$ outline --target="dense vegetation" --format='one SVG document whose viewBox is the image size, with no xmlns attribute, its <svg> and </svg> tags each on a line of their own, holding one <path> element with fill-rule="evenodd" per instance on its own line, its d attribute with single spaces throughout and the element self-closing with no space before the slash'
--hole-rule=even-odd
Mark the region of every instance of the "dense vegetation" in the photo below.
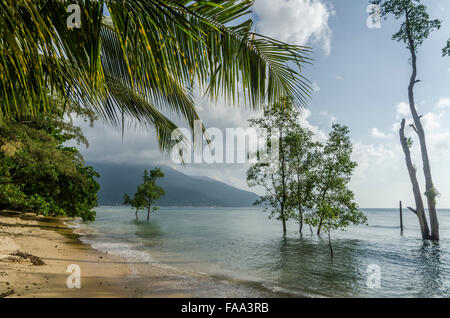
<svg viewBox="0 0 450 318">
<path fill-rule="evenodd" d="M 354 201 L 354 193 L 347 188 L 356 164 L 351 160 L 352 146 L 349 137 L 349 128 L 338 124 L 334 124 L 327 140 L 317 140 L 312 132 L 299 124 L 300 112 L 293 106 L 291 99 L 284 99 L 266 109 L 262 117 L 250 120 L 251 126 L 266 129 L 270 132 L 266 147 L 278 147 L 279 159 L 266 161 L 262 156 L 258 163 L 252 165 L 247 172 L 247 179 L 250 187 L 261 187 L 266 191 L 255 204 L 264 206 L 266 210 L 271 210 L 271 215 L 282 221 L 284 234 L 286 234 L 286 223 L 290 218 L 299 221 L 299 228 L 302 233 L 303 222 L 310 226 L 312 233 L 312 227 L 316 227 L 318 236 L 323 229 L 329 236 L 333 229 L 344 229 L 351 224 L 364 224 L 367 220 L 363 213 L 358 210 L 358 206 Z"/>
<path fill-rule="evenodd" d="M 85 166 L 82 156 L 76 148 L 66 146 L 65 143 L 69 141 L 75 141 L 79 143 L 87 143 L 79 128 L 75 127 L 64 115 L 61 106 L 58 102 L 53 101 L 59 108 L 54 107 L 54 111 L 31 118 L 19 118 L 0 121 L 0 209 L 6 209 L 35 212 L 39 214 L 55 216 L 59 215 L 73 217 L 81 217 L 85 220 L 92 220 L 96 217 L 92 208 L 97 206 L 97 194 L 99 186 L 94 177 L 100 176 L 91 167 Z"/>
</svg>

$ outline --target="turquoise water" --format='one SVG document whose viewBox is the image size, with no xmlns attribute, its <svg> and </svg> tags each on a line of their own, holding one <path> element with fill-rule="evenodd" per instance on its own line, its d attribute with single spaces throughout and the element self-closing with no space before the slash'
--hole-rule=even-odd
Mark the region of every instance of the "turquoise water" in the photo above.
<svg viewBox="0 0 450 318">
<path fill-rule="evenodd" d="M 216 278 L 247 282 L 267 291 L 282 292 L 295 296 L 370 297 L 450 297 L 450 210 L 440 210 L 441 240 L 438 244 L 421 241 L 416 215 L 404 210 L 404 234 L 400 235 L 398 210 L 363 210 L 368 217 L 368 226 L 350 227 L 346 232 L 336 231 L 332 233 L 334 260 L 330 256 L 327 237 L 312 236 L 307 226 L 302 237 L 298 232 L 298 226 L 295 222 L 289 223 L 287 236 L 283 238 L 281 224 L 275 220 L 269 220 L 267 214 L 256 208 L 162 208 L 146 223 L 144 214 L 140 214 L 142 221 L 135 221 L 133 210 L 123 207 L 99 207 L 97 211 L 97 220 L 92 223 L 79 225 L 83 240 L 98 249 L 123 256 L 132 261 L 155 263 L 190 272 L 202 273 Z M 380 288 L 367 288 L 367 268 L 371 263 L 380 267 Z"/>
</svg>

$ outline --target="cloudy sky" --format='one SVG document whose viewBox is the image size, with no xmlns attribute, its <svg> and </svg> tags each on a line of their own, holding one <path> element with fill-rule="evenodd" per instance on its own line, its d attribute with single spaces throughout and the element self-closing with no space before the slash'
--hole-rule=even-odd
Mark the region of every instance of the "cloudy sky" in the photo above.
<svg viewBox="0 0 450 318">
<path fill-rule="evenodd" d="M 253 13 L 258 32 L 290 43 L 310 45 L 314 50 L 314 63 L 306 68 L 306 75 L 313 83 L 314 95 L 303 115 L 302 122 L 319 134 L 327 134 L 333 122 L 338 122 L 349 126 L 354 147 L 353 157 L 358 163 L 351 185 L 360 207 L 397 207 L 399 199 L 413 207 L 413 198 L 398 135 L 399 122 L 403 118 L 408 118 L 407 89 L 410 72 L 408 53 L 403 44 L 392 41 L 391 36 L 398 28 L 398 20 L 383 21 L 380 29 L 367 28 L 367 0 L 256 0 Z M 450 84 L 450 58 L 441 58 L 441 50 L 450 35 L 450 8 L 450 2 L 429 0 L 425 2 L 429 7 L 432 16 L 444 20 L 441 30 L 434 32 L 421 49 L 418 56 L 419 76 L 421 80 L 416 89 L 416 100 L 427 134 L 432 170 L 436 187 L 441 194 L 438 206 L 450 208 Z M 208 176 L 246 190 L 245 174 L 247 165 L 199 165 L 177 166 L 165 157 L 161 156 L 155 142 L 153 132 L 133 127 L 126 129 L 123 139 L 120 131 L 97 122 L 93 129 L 82 123 L 85 133 L 90 142 L 90 148 L 81 150 L 87 161 L 169 165 L 186 174 Z M 213 106 L 199 96 L 197 103 L 200 115 L 207 127 L 227 128 L 236 127 L 247 127 L 247 119 L 258 114 L 220 102 Z M 419 154 L 416 141 L 413 150 L 419 177 L 423 180 Z M 408 135 L 414 137 L 413 131 L 407 131 Z"/>
</svg>

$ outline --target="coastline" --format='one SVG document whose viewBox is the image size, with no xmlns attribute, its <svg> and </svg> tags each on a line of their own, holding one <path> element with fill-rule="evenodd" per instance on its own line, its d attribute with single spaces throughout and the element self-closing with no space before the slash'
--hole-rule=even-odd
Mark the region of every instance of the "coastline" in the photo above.
<svg viewBox="0 0 450 318">
<path fill-rule="evenodd" d="M 294 295 L 281 292 L 270 291 L 258 285 L 243 281 L 232 281 L 226 278 L 211 277 L 205 274 L 185 272 L 180 269 L 169 268 L 146 262 L 132 261 L 123 257 L 100 251 L 81 241 L 79 235 L 65 223 L 69 218 L 37 216 L 35 214 L 10 211 L 0 211 L 0 296 L 13 290 L 14 292 L 6 297 L 15 298 L 19 297 L 30 298 L 124 298 L 128 297 L 139 298 L 162 298 L 221 297 L 225 298 L 236 297 L 294 297 Z M 81 288 L 68 288 L 66 282 L 71 273 L 65 271 L 70 264 L 79 265 L 81 272 Z M 18 251 L 41 258 L 45 265 L 35 265 L 28 259 L 13 255 Z"/>
<path fill-rule="evenodd" d="M 123 258 L 96 250 L 88 245 L 82 243 L 69 227 L 64 224 L 65 218 L 37 216 L 31 213 L 24 213 L 8 211 L 0 211 L 0 294 L 15 291 L 7 297 L 43 298 L 140 297 L 192 297 L 187 288 L 183 288 L 183 281 L 178 281 L 176 274 L 148 264 L 130 264 Z M 81 288 L 67 288 L 66 281 L 70 274 L 66 270 L 69 264 L 78 264 L 81 270 Z M 39 257 L 46 264 L 41 266 L 32 264 L 31 260 L 11 255 L 18 251 Z M 145 277 L 136 273 L 136 267 L 145 267 Z"/>
</svg>

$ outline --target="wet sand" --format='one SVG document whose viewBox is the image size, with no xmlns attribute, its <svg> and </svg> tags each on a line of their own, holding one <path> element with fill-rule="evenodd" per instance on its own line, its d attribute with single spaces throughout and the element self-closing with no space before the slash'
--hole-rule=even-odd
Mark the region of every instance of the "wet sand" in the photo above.
<svg viewBox="0 0 450 318">
<path fill-rule="evenodd" d="M 15 291 L 7 297 L 48 297 L 52 298 L 81 297 L 190 297 L 190 286 L 176 274 L 149 264 L 131 264 L 119 257 L 98 251 L 80 242 L 77 235 L 63 223 L 65 218 L 58 218 L 46 217 L 7 211 L 0 211 L 0 295 Z M 65 271 L 70 264 L 77 264 L 81 271 L 80 281 L 81 288 L 68 288 L 66 282 L 71 273 Z M 46 265 L 34 265 L 30 259 L 12 255 L 18 251 L 39 257 Z"/>
</svg>

